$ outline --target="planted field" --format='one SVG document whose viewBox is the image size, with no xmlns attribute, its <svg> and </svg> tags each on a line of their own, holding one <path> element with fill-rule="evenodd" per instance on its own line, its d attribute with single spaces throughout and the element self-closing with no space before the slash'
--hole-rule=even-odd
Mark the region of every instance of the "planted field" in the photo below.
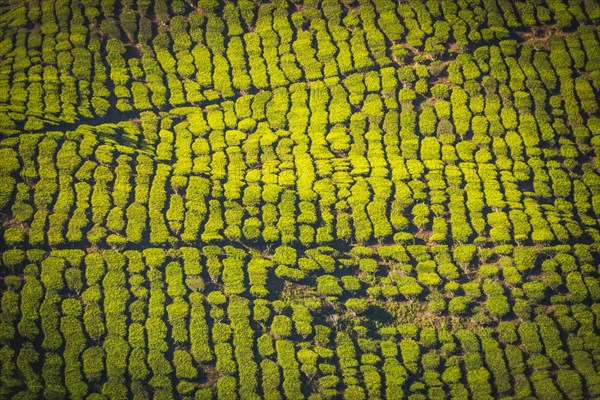
<svg viewBox="0 0 600 400">
<path fill-rule="evenodd" d="M 358 0 L 287 1 L 13 0 L 0 4 L 0 398 L 13 399 L 401 399 L 600 399 L 600 121 L 600 4 L 590 0 L 515 1 L 495 0 L 426 1 Z"/>
</svg>

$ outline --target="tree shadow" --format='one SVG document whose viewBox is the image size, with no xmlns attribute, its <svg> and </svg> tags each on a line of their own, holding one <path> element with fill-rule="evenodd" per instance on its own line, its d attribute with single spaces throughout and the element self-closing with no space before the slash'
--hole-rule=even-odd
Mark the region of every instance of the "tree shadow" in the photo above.
<svg viewBox="0 0 600 400">
<path fill-rule="evenodd" d="M 369 320 L 378 322 L 383 323 L 390 323 L 394 321 L 394 316 L 384 308 L 376 305 L 372 305 L 364 312 L 364 316 Z"/>
</svg>

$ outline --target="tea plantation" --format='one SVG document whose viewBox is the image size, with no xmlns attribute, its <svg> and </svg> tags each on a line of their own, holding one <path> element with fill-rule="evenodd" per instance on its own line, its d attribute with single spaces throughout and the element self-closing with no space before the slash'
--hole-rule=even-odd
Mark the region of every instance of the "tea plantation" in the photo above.
<svg viewBox="0 0 600 400">
<path fill-rule="evenodd" d="M 2 0 L 0 6 L 0 399 L 414 399 L 600 399 L 600 4 L 593 0 L 305 0 Z"/>
</svg>

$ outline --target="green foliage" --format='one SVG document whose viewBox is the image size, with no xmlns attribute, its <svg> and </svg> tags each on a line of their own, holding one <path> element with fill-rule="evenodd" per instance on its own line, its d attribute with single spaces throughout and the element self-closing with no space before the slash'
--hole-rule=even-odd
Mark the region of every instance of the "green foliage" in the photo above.
<svg viewBox="0 0 600 400">
<path fill-rule="evenodd" d="M 598 358 L 600 177 L 597 166 L 600 125 L 598 98 L 600 46 L 596 29 L 600 8 L 595 2 L 467 2 L 321 1 L 300 3 L 202 0 L 192 7 L 185 1 L 98 1 L 72 6 L 62 1 L 4 6 L 2 18 L 0 100 L 0 263 L 0 398 L 177 398 L 308 399 L 447 398 L 599 398 Z"/>
<path fill-rule="evenodd" d="M 282 315 L 276 315 L 273 319 L 271 326 L 271 332 L 276 338 L 280 338 L 284 339 L 290 337 L 292 328 L 292 322 L 290 318 L 286 316 Z"/>
<path fill-rule="evenodd" d="M 355 313 L 360 314 L 364 313 L 367 309 L 368 307 L 368 303 L 366 300 L 362 299 L 355 298 L 351 298 L 351 299 L 346 300 L 345 304 L 347 308 Z"/>
<path fill-rule="evenodd" d="M 448 310 L 450 314 L 458 315 L 465 314 L 467 311 L 469 302 L 467 298 L 462 296 L 460 296 L 451 299 L 448 304 Z"/>
<path fill-rule="evenodd" d="M 290 266 L 296 264 L 297 258 L 297 254 L 295 249 L 291 247 L 287 246 L 278 246 L 272 258 L 273 261 L 277 263 Z"/>
<path fill-rule="evenodd" d="M 537 259 L 537 255 L 535 249 L 530 247 L 521 246 L 514 248 L 513 256 L 516 267 L 521 271 L 529 270 L 534 268 Z"/>
<path fill-rule="evenodd" d="M 339 296 L 343 293 L 343 289 L 339 284 L 337 279 L 331 275 L 324 275 L 317 278 L 317 291 L 322 294 L 326 296 Z"/>
</svg>

